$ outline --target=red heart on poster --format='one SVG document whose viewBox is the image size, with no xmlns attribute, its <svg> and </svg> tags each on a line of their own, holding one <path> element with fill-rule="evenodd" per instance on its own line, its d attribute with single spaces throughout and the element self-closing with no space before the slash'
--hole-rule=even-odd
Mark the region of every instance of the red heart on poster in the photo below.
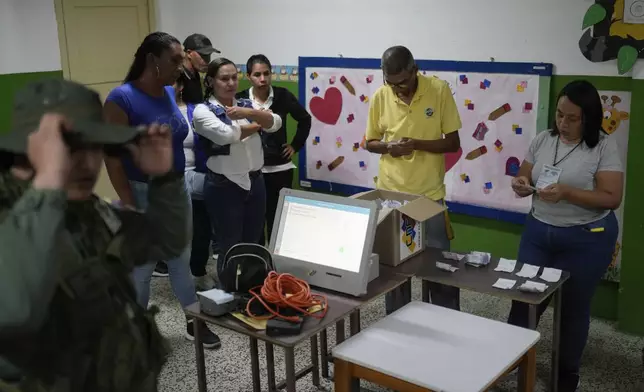
<svg viewBox="0 0 644 392">
<path fill-rule="evenodd" d="M 309 105 L 311 113 L 320 121 L 326 124 L 332 125 L 336 124 L 340 116 L 342 108 L 342 95 L 339 89 L 332 87 L 326 90 L 324 98 L 316 96 L 311 99 Z"/>
<path fill-rule="evenodd" d="M 458 152 L 448 153 L 444 155 L 445 159 L 445 172 L 447 172 L 458 162 L 461 157 L 463 152 L 462 148 L 459 147 Z"/>
</svg>

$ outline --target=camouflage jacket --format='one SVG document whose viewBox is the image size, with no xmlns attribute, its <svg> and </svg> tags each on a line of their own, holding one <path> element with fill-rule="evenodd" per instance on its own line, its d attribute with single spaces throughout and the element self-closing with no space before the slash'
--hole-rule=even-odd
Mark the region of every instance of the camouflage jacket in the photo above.
<svg viewBox="0 0 644 392">
<path fill-rule="evenodd" d="M 3 381 L 0 373 L 0 392 L 71 392 L 92 391 L 153 392 L 157 390 L 156 380 L 168 354 L 167 347 L 156 326 L 152 312 L 142 309 L 136 302 L 136 296 L 128 274 L 134 266 L 150 260 L 178 257 L 188 244 L 190 236 L 190 216 L 182 177 L 174 174 L 151 180 L 149 184 L 149 206 L 146 213 L 115 209 L 99 198 L 84 202 L 67 202 L 65 192 L 36 190 L 0 171 L 0 356 L 20 370 L 22 381 L 16 386 Z"/>
</svg>

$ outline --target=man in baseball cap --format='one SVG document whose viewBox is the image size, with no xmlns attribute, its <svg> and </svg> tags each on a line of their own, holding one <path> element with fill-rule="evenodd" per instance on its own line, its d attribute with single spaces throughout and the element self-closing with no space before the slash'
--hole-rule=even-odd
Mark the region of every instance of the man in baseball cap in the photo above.
<svg viewBox="0 0 644 392">
<path fill-rule="evenodd" d="M 196 33 L 189 36 L 185 39 L 183 44 L 186 54 L 183 66 L 184 71 L 181 75 L 179 81 L 182 86 L 181 96 L 184 103 L 191 104 L 203 103 L 203 93 L 200 72 L 206 72 L 213 53 L 220 54 L 219 50 L 214 48 L 210 40 L 205 35 Z"/>
<path fill-rule="evenodd" d="M 15 96 L 12 129 L 0 135 L 0 154 L 13 159 L 0 168 L 0 258 L 3 266 L 0 275 L 0 390 L 37 391 L 52 392 L 62 385 L 73 386 L 70 390 L 87 391 L 111 390 L 157 392 L 157 378 L 168 356 L 167 346 L 154 321 L 154 309 L 145 309 L 138 305 L 130 276 L 132 268 L 154 259 L 171 259 L 179 256 L 189 244 L 191 217 L 182 173 L 173 171 L 172 135 L 168 128 L 157 125 L 142 129 L 111 125 L 103 122 L 101 101 L 98 94 L 82 85 L 64 80 L 47 80 L 29 84 Z M 93 188 L 101 168 L 105 149 L 111 148 L 124 153 L 126 148 L 141 171 L 149 176 L 148 209 L 144 212 L 115 208 L 93 194 Z"/>
</svg>

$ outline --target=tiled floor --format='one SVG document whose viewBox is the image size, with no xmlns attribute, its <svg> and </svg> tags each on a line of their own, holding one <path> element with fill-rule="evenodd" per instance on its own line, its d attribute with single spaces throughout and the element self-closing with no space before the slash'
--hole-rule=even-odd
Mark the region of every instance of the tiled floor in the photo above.
<svg viewBox="0 0 644 392">
<path fill-rule="evenodd" d="M 641 351 L 644 344 L 644 339 L 617 332 L 613 324 L 602 320 L 593 320 L 583 365 L 581 392 L 644 391 L 638 387 L 644 380 L 641 359 Z M 196 371 L 193 344 L 184 339 L 185 319 L 172 292 L 167 278 L 154 278 L 152 284 L 152 301 L 162 309 L 157 319 L 162 331 L 172 344 L 173 354 L 165 368 L 160 381 L 160 392 L 197 391 Z M 208 390 L 222 392 L 251 391 L 248 340 L 225 330 L 215 329 L 222 339 L 223 347 L 216 351 L 206 351 Z M 462 292 L 463 311 L 503 321 L 509 308 L 509 301 L 470 292 Z M 549 375 L 549 363 L 552 315 L 549 310 L 544 316 L 539 330 L 543 335 L 538 347 L 538 371 L 539 379 L 537 391 L 544 391 Z M 384 303 L 381 299 L 362 312 L 363 329 L 384 315 Z M 296 354 L 296 363 L 307 364 L 309 360 L 309 346 L 303 346 Z M 310 376 L 298 381 L 298 391 L 319 391 L 311 385 Z M 276 349 L 276 362 L 278 378 L 283 374 L 283 357 L 280 349 Z M 510 379 L 498 386 L 497 391 L 516 391 L 516 383 Z M 420 300 L 419 282 L 414 282 L 414 299 Z M 333 391 L 333 386 L 324 380 L 322 390 Z M 260 345 L 261 366 L 265 366 L 263 345 Z M 384 390 L 362 383 L 367 390 L 378 391 Z M 266 373 L 264 368 L 262 374 L 263 390 L 265 390 Z M 330 340 L 335 336 L 332 330 L 329 334 Z M 460 376 L 459 371 L 455 369 L 455 374 Z"/>
</svg>

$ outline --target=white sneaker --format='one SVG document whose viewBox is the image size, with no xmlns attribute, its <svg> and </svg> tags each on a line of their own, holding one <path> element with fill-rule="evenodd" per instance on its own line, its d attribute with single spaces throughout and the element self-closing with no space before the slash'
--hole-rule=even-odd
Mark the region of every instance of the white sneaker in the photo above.
<svg viewBox="0 0 644 392">
<path fill-rule="evenodd" d="M 194 277 L 195 285 L 197 291 L 206 291 L 212 289 L 216 287 L 214 279 L 210 276 L 206 274 L 206 275 L 198 277 Z"/>
</svg>

